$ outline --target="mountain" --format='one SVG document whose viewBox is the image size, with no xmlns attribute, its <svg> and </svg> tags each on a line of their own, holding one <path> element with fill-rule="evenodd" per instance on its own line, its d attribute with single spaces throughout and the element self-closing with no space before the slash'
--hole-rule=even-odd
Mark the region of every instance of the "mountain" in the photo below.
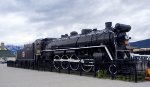
<svg viewBox="0 0 150 87">
<path fill-rule="evenodd" d="M 4 46 L 14 54 L 16 54 L 17 50 L 24 48 L 22 47 L 24 46 L 20 46 L 10 45 L 9 45 Z"/>
<path fill-rule="evenodd" d="M 146 39 L 144 40 L 133 42 L 130 43 L 131 46 L 141 48 L 150 48 L 150 39 Z"/>
</svg>

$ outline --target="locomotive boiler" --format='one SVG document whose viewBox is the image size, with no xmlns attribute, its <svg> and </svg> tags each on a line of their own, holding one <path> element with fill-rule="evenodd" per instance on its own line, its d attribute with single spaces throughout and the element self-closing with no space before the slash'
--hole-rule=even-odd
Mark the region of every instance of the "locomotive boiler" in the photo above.
<svg viewBox="0 0 150 87">
<path fill-rule="evenodd" d="M 117 65 L 109 63 L 108 64 L 105 62 L 110 62 L 116 60 L 123 60 L 129 58 L 130 58 L 130 53 L 127 48 L 128 42 L 128 40 L 131 38 L 126 34 L 131 30 L 131 26 L 129 25 L 122 24 L 118 23 L 113 28 L 111 22 L 106 22 L 105 25 L 105 29 L 101 30 L 95 29 L 82 29 L 81 34 L 79 34 L 75 31 L 73 31 L 69 34 L 61 35 L 61 38 L 49 38 L 39 39 L 32 43 L 27 45 L 22 49 L 17 52 L 17 60 L 16 64 L 19 66 L 26 66 L 36 68 L 45 67 L 50 68 L 50 67 L 57 70 L 60 69 L 67 70 L 69 69 L 73 71 L 77 71 L 81 70 L 85 72 L 95 72 L 101 69 L 106 69 L 109 73 L 113 73 L 114 74 L 118 72 L 113 70 Z"/>
</svg>

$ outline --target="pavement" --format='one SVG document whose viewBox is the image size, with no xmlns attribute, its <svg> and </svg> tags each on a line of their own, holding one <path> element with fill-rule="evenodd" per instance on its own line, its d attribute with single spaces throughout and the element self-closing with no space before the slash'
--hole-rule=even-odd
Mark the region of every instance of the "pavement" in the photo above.
<svg viewBox="0 0 150 87">
<path fill-rule="evenodd" d="M 8 68 L 6 64 L 0 64 L 0 87 L 150 87 L 150 81 L 146 81 L 137 83 L 132 82 L 128 82 L 116 80 L 106 79 L 102 79 L 86 76 L 72 75 L 74 74 L 61 73 L 55 72 L 41 71 L 25 69 L 9 67 Z"/>
</svg>

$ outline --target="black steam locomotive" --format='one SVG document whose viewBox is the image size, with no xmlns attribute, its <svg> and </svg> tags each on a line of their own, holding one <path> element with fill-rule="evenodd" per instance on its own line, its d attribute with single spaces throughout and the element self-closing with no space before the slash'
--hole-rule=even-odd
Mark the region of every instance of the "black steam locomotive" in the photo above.
<svg viewBox="0 0 150 87">
<path fill-rule="evenodd" d="M 96 72 L 101 69 L 103 69 L 107 70 L 107 72 L 111 73 L 116 74 L 118 69 L 120 69 L 119 66 L 120 62 L 116 62 L 112 64 L 113 61 L 118 60 L 124 60 L 128 58 L 130 58 L 130 53 L 128 49 L 127 50 L 128 41 L 130 38 L 126 33 L 130 31 L 132 26 L 128 25 L 122 24 L 117 23 L 113 28 L 111 22 L 106 22 L 105 25 L 105 29 L 101 30 L 93 29 L 82 29 L 81 34 L 79 34 L 75 31 L 73 31 L 69 34 L 61 35 L 61 38 L 53 38 L 37 39 L 34 43 L 25 45 L 23 49 L 17 51 L 17 58 L 15 63 L 17 67 L 25 67 L 37 69 L 46 68 L 48 69 L 63 70 L 81 71 L 88 72 Z"/>
</svg>

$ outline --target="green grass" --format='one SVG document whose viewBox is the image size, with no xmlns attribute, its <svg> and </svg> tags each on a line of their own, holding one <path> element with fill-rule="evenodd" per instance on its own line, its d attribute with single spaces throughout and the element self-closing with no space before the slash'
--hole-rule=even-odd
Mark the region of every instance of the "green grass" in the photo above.
<svg viewBox="0 0 150 87">
<path fill-rule="evenodd" d="M 97 77 L 99 78 L 103 78 L 106 77 L 107 73 L 106 70 L 99 70 L 97 73 Z"/>
</svg>

